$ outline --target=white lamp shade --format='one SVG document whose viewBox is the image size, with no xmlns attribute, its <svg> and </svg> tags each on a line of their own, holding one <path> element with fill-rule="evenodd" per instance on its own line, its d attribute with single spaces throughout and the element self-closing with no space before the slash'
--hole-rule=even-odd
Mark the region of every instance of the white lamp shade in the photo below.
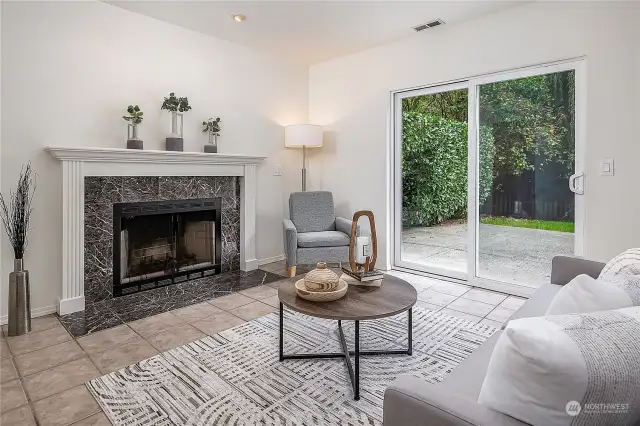
<svg viewBox="0 0 640 426">
<path fill-rule="evenodd" d="M 323 143 L 323 136 L 322 127 L 318 125 L 304 124 L 299 124 L 295 125 L 290 125 L 285 127 L 285 147 L 322 147 Z"/>
</svg>

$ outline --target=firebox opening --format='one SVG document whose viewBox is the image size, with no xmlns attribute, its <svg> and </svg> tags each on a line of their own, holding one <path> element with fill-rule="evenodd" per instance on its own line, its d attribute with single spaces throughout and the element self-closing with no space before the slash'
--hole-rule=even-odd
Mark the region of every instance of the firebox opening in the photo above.
<svg viewBox="0 0 640 426">
<path fill-rule="evenodd" d="M 173 283 L 176 277 L 194 278 L 204 276 L 206 271 L 220 272 L 221 237 L 220 232 L 220 199 L 184 200 L 165 202 L 121 203 L 114 205 L 114 236 L 114 295 L 117 296 Z"/>
</svg>

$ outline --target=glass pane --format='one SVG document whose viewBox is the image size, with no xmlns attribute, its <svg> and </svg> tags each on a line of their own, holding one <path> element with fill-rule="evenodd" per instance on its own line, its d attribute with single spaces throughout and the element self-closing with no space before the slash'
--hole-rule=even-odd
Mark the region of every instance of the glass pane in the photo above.
<svg viewBox="0 0 640 426">
<path fill-rule="evenodd" d="M 467 196 L 468 140 L 467 136 L 468 90 L 463 89 L 406 98 L 402 100 L 402 209 L 401 260 L 420 265 L 422 269 L 440 272 L 451 270 L 467 273 Z"/>
<path fill-rule="evenodd" d="M 568 188 L 568 177 L 574 173 L 575 153 L 575 81 L 574 70 L 486 84 L 479 87 L 479 187 L 478 276 L 508 282 L 536 287 L 550 280 L 551 257 L 560 254 L 572 254 L 574 250 L 574 195 Z"/>
</svg>

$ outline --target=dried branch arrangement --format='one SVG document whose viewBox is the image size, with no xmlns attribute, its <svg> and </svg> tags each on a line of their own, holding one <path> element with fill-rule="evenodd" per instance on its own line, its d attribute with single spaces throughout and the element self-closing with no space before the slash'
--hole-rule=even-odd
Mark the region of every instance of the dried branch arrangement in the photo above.
<svg viewBox="0 0 640 426">
<path fill-rule="evenodd" d="M 35 191 L 35 176 L 30 163 L 21 172 L 15 192 L 12 190 L 7 200 L 0 192 L 0 219 L 8 235 L 9 241 L 13 248 L 15 259 L 22 259 L 27 246 L 27 234 L 29 230 L 29 222 L 32 211 L 32 202 Z"/>
</svg>

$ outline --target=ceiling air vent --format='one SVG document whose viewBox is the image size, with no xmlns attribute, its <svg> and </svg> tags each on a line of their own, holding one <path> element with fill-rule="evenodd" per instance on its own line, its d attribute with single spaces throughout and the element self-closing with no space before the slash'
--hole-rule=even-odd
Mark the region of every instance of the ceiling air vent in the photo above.
<svg viewBox="0 0 640 426">
<path fill-rule="evenodd" d="M 445 24 L 444 20 L 439 19 L 438 19 L 419 25 L 413 28 L 416 32 L 420 32 L 424 30 L 428 29 Z"/>
</svg>

